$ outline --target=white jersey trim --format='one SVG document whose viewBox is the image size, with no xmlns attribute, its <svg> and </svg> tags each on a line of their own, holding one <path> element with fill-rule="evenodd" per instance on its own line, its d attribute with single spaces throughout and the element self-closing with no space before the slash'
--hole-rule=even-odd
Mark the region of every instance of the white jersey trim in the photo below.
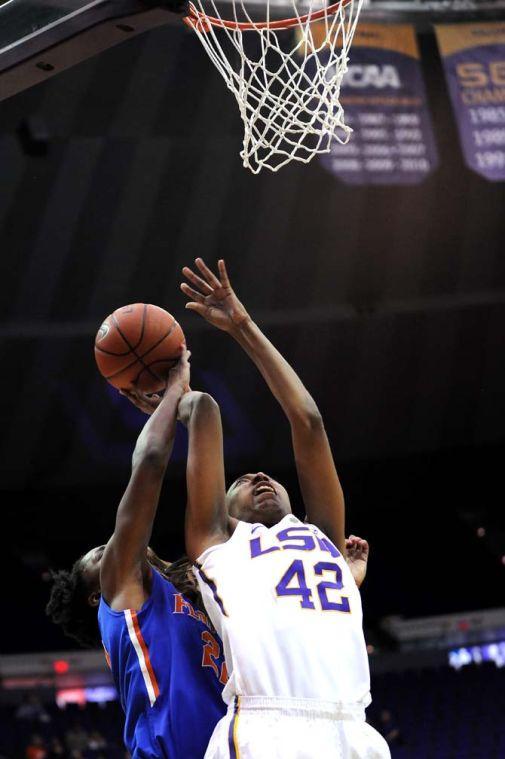
<svg viewBox="0 0 505 759">
<path fill-rule="evenodd" d="M 146 660 L 146 656 L 144 652 L 145 642 L 140 639 L 134 624 L 131 609 L 125 609 L 124 614 L 130 639 L 135 650 L 150 702 L 151 707 L 153 706 L 159 693 L 158 685 L 154 677 L 152 677 L 149 670 L 151 665 Z M 149 658 L 147 652 L 147 659 Z"/>
</svg>

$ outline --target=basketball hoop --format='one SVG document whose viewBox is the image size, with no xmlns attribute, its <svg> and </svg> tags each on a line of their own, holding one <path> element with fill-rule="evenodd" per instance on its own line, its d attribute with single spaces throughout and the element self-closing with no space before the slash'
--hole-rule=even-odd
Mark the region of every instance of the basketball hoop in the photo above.
<svg viewBox="0 0 505 759">
<path fill-rule="evenodd" d="M 300 13 L 303 0 L 290 0 L 291 18 L 275 18 L 275 0 L 263 0 L 262 18 L 252 20 L 254 3 L 249 0 L 230 0 L 230 19 L 222 18 L 215 0 L 197 0 L 189 3 L 190 11 L 184 20 L 196 33 L 212 61 L 235 96 L 244 125 L 243 149 L 240 153 L 244 166 L 256 174 L 264 167 L 276 171 L 292 160 L 308 163 L 316 154 L 329 153 L 333 138 L 345 145 L 352 130 L 345 124 L 343 109 L 339 100 L 342 78 L 347 69 L 348 56 L 363 0 L 345 0 L 324 6 L 324 0 L 305 0 L 304 13 Z"/>
</svg>

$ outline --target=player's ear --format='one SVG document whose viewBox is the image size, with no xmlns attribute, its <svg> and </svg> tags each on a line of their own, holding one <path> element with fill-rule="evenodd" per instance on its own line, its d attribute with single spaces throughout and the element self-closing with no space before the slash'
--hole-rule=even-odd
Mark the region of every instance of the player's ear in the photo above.
<svg viewBox="0 0 505 759">
<path fill-rule="evenodd" d="M 100 594 L 97 590 L 88 596 L 88 604 L 93 607 L 95 607 L 99 605 L 100 599 Z"/>
</svg>

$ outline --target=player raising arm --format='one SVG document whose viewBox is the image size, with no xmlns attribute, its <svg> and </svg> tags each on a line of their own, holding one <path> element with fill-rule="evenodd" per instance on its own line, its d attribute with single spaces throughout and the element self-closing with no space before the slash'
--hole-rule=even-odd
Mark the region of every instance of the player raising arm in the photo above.
<svg viewBox="0 0 505 759">
<path fill-rule="evenodd" d="M 366 568 L 367 547 L 355 537 L 346 545 L 344 529 L 344 499 L 321 416 L 314 401 L 296 374 L 251 318 L 232 290 L 223 260 L 219 262 L 219 278 L 199 259 L 195 260 L 199 275 L 185 266 L 183 272 L 189 281 L 180 286 L 191 301 L 186 306 L 235 338 L 254 361 L 290 422 L 296 466 L 308 523 L 302 522 L 293 515 L 286 488 L 263 472 L 244 474 L 233 483 L 224 497 L 222 446 L 215 446 L 213 412 L 206 415 L 209 437 L 201 436 L 188 457 L 187 551 L 196 566 L 195 572 L 207 611 L 223 641 L 230 678 L 223 692 L 229 713 L 216 726 L 205 759 L 254 758 L 283 759 L 383 759 L 390 756 L 386 742 L 365 722 L 364 709 L 370 703 L 368 659 L 363 634 L 361 600 L 350 566 Z M 349 566 L 344 560 L 347 547 Z"/>
<path fill-rule="evenodd" d="M 47 613 L 80 643 L 89 646 L 103 645 L 125 713 L 124 741 L 132 758 L 153 757 L 180 759 L 202 756 L 215 725 L 224 712 L 221 693 L 226 674 L 220 647 L 204 613 L 197 608 L 198 596 L 188 560 L 184 558 L 172 565 L 159 559 L 149 545 L 165 472 L 173 446 L 177 413 L 189 389 L 189 354 L 185 351 L 177 366 L 171 370 L 163 398 L 150 398 L 134 390 L 125 395 L 150 416 L 138 439 L 133 456 L 131 478 L 117 511 L 114 533 L 106 545 L 93 549 L 76 561 L 71 572 L 61 571 L 55 575 Z"/>
<path fill-rule="evenodd" d="M 215 326 L 231 335 L 241 346 L 255 363 L 290 422 L 295 461 L 301 490 L 308 521 L 317 525 L 334 543 L 343 554 L 345 547 L 345 517 L 344 498 L 321 415 L 314 400 L 293 369 L 253 321 L 232 289 L 223 259 L 218 262 L 219 278 L 212 273 L 201 259 L 195 259 L 201 276 L 196 275 L 189 267 L 184 267 L 183 272 L 193 286 L 182 283 L 181 288 L 191 300 L 185 307 L 198 313 Z"/>
<path fill-rule="evenodd" d="M 152 575 L 148 559 L 148 547 L 159 502 L 162 484 L 174 441 L 178 406 L 183 394 L 189 390 L 189 352 L 186 351 L 176 369 L 171 372 L 165 395 L 144 427 L 137 441 L 132 458 L 132 471 L 129 483 L 117 510 L 114 532 L 104 549 L 100 565 L 100 594 L 111 610 L 139 609 L 150 595 Z M 139 401 L 144 403 L 146 412 L 150 403 L 154 406 L 158 403 L 138 394 Z"/>
</svg>

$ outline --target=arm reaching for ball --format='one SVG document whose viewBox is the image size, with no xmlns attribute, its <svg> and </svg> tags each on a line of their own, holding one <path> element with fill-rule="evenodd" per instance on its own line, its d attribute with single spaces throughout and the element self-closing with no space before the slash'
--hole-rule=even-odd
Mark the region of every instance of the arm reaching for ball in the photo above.
<svg viewBox="0 0 505 759">
<path fill-rule="evenodd" d="M 165 471 L 172 451 L 176 425 L 177 412 L 180 400 L 189 387 L 189 352 L 185 350 L 177 365 L 170 371 L 164 396 L 146 401 L 147 397 L 135 390 L 125 394 L 137 405 L 151 415 L 138 438 L 132 458 L 132 471 L 129 483 L 118 508 L 114 532 L 105 548 L 100 567 L 100 585 L 102 594 L 114 611 L 128 608 L 139 609 L 149 594 L 149 577 L 147 559 L 147 550 L 157 509 Z"/>
<path fill-rule="evenodd" d="M 177 418 L 188 430 L 187 491 L 187 503 L 185 521 L 186 551 L 191 560 L 195 561 L 208 546 L 227 540 L 234 528 L 233 520 L 228 518 L 225 507 L 225 481 L 221 419 L 218 405 L 209 394 L 196 391 L 191 391 L 188 386 L 188 392 L 181 397 L 178 408 Z M 126 397 L 140 410 L 151 415 L 162 402 L 158 394 L 148 395 L 135 389 L 119 392 Z"/>
<path fill-rule="evenodd" d="M 200 258 L 195 261 L 199 274 L 187 267 L 182 270 L 190 284 L 182 283 L 180 288 L 190 300 L 186 305 L 187 309 L 197 312 L 213 325 L 231 335 L 252 359 L 289 420 L 297 472 L 306 512 L 310 521 L 317 525 L 337 546 L 341 552 L 345 554 L 345 511 L 343 494 L 321 415 L 313 399 L 294 370 L 253 321 L 233 290 L 223 260 L 218 261 L 219 277 L 214 274 Z"/>
<path fill-rule="evenodd" d="M 185 520 L 185 530 L 186 552 L 194 563 L 207 547 L 227 541 L 233 531 L 236 520 L 228 517 L 225 502 L 225 483 L 222 426 L 219 406 L 209 394 L 191 391 L 182 398 L 179 407 L 179 420 L 188 428 L 187 491 L 187 502 Z"/>
</svg>

